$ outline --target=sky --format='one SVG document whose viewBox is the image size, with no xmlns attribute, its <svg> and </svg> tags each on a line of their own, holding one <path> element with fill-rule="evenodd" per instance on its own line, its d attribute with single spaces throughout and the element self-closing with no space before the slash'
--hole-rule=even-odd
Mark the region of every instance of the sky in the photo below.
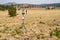
<svg viewBox="0 0 60 40">
<path fill-rule="evenodd" d="M 60 0 L 0 0 L 0 4 L 11 2 L 15 2 L 19 4 L 23 3 L 34 4 L 45 4 L 56 3 L 60 3 Z"/>
</svg>

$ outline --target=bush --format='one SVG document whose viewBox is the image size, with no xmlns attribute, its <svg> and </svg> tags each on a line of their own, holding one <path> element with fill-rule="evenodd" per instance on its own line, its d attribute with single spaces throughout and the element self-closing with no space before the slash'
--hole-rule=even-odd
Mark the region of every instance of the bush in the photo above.
<svg viewBox="0 0 60 40">
<path fill-rule="evenodd" d="M 56 28 L 56 29 L 50 32 L 50 37 L 55 36 L 58 38 L 60 38 L 60 29 Z"/>
<path fill-rule="evenodd" d="M 16 16 L 16 8 L 12 6 L 11 5 L 8 9 L 8 10 L 10 17 L 12 17 Z"/>
<path fill-rule="evenodd" d="M 2 11 L 6 10 L 5 6 L 4 5 L 0 5 L 0 10 Z"/>
</svg>

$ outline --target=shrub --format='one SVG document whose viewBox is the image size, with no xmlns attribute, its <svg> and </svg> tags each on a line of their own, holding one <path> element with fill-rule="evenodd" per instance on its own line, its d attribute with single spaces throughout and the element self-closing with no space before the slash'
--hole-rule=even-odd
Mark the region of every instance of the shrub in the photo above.
<svg viewBox="0 0 60 40">
<path fill-rule="evenodd" d="M 16 16 L 16 8 L 12 6 L 11 5 L 8 9 L 8 10 L 10 17 L 12 17 Z"/>
<path fill-rule="evenodd" d="M 2 11 L 6 10 L 4 8 L 0 7 L 0 10 Z"/>
<path fill-rule="evenodd" d="M 57 37 L 58 38 L 60 38 L 60 29 L 56 28 L 56 29 L 50 32 L 50 37 L 54 36 L 53 35 Z"/>
<path fill-rule="evenodd" d="M 4 5 L 0 5 L 0 10 L 2 11 L 6 10 L 5 6 Z"/>
</svg>

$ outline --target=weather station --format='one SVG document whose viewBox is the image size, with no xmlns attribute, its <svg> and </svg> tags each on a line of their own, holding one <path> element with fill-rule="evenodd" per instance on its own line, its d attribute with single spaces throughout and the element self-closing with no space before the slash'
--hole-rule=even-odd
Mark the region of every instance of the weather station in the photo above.
<svg viewBox="0 0 60 40">
<path fill-rule="evenodd" d="M 22 23 L 20 28 L 23 30 L 24 34 L 27 32 L 24 21 L 25 19 L 25 15 L 27 14 L 27 10 L 24 8 L 21 9 L 22 13 L 21 12 L 22 16 L 22 19 L 21 17 Z"/>
</svg>

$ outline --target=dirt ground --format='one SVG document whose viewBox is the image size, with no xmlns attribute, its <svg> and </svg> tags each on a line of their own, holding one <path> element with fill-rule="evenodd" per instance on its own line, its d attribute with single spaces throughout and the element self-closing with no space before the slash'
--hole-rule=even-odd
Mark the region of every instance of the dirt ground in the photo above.
<svg viewBox="0 0 60 40">
<path fill-rule="evenodd" d="M 43 9 L 45 10 L 41 9 L 34 9 L 36 10 L 32 9 L 27 9 L 27 14 L 25 14 L 24 26 L 22 23 L 21 17 L 22 19 L 22 13 L 21 15 L 22 11 L 20 10 L 17 11 L 17 16 L 15 17 L 9 17 L 7 9 L 6 11 L 0 11 L 0 40 L 57 40 L 59 39 L 55 36 L 54 36 L 51 38 L 49 34 L 49 32 L 55 29 L 56 28 L 60 28 L 60 9 L 47 10 Z M 58 25 L 57 26 L 57 24 L 58 24 Z M 25 27 L 22 27 L 23 26 Z"/>
</svg>

